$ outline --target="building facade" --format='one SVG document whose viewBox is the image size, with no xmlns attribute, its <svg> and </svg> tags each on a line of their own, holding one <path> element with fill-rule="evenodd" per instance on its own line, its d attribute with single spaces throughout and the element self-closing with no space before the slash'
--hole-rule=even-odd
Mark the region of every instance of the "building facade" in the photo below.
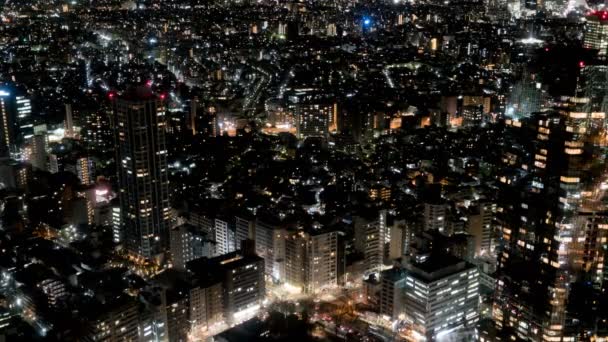
<svg viewBox="0 0 608 342">
<path fill-rule="evenodd" d="M 165 105 L 163 99 L 151 93 L 149 89 L 137 88 L 114 101 L 115 135 L 119 186 L 118 192 L 121 208 L 121 224 L 124 231 L 124 238 L 127 249 L 134 254 L 147 259 L 152 259 L 162 255 L 168 249 L 170 214 L 168 187 L 167 150 L 165 144 Z"/>
</svg>

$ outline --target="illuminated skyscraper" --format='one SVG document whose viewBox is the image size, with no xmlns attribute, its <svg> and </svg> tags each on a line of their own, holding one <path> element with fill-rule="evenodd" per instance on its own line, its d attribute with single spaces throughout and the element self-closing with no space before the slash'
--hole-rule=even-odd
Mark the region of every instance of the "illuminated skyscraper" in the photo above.
<svg viewBox="0 0 608 342">
<path fill-rule="evenodd" d="M 595 11 L 586 17 L 587 20 L 584 34 L 583 45 L 585 48 L 598 50 L 598 56 L 605 58 L 608 53 L 608 12 L 604 11 Z"/>
<path fill-rule="evenodd" d="M 165 106 L 162 96 L 156 96 L 147 88 L 135 88 L 114 102 L 115 132 L 119 186 L 118 191 L 120 202 L 121 223 L 124 230 L 124 238 L 128 250 L 144 258 L 153 258 L 165 252 L 168 246 L 170 212 L 168 192 L 167 150 L 165 144 Z"/>
<path fill-rule="evenodd" d="M 29 121 L 31 113 L 31 104 L 29 99 L 21 95 L 14 95 L 15 90 L 0 89 L 0 156 L 8 157 L 11 152 L 16 152 L 18 147 L 23 143 L 25 139 L 33 136 L 33 127 Z"/>
<path fill-rule="evenodd" d="M 578 327 L 573 327 L 572 320 L 568 318 L 568 305 L 572 304 L 571 291 L 575 283 L 602 283 L 601 269 L 604 253 L 600 231 L 605 223 L 604 208 L 601 204 L 605 186 L 604 126 L 605 114 L 598 112 L 580 112 L 574 111 L 586 103 L 585 99 L 573 98 L 563 106 L 570 109 L 537 114 L 523 127 L 535 134 L 533 159 L 526 166 L 528 174 L 520 183 L 505 186 L 501 202 L 499 225 L 502 231 L 504 244 L 499 255 L 499 268 L 493 316 L 499 327 L 510 327 L 515 329 L 514 336 L 529 340 L 564 341 L 577 335 L 576 329 L 582 329 L 583 324 L 577 323 Z"/>
</svg>

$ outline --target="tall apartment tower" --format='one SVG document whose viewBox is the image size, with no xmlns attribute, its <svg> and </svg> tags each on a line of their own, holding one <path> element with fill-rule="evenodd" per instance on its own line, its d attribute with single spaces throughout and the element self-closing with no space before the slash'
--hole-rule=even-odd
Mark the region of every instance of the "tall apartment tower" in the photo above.
<svg viewBox="0 0 608 342">
<path fill-rule="evenodd" d="M 605 226 L 605 212 L 603 183 L 605 178 L 605 155 L 600 137 L 604 136 L 605 112 L 581 112 L 562 110 L 555 112 L 537 113 L 527 128 L 536 134 L 535 145 L 529 180 L 505 189 L 501 222 L 504 241 L 498 261 L 497 283 L 493 314 L 497 327 L 518 327 L 515 333 L 520 339 L 533 340 L 556 341 L 573 340 L 584 329 L 593 330 L 596 322 L 572 323 L 568 316 L 570 304 L 576 302 L 576 284 L 589 284 L 585 295 L 593 295 L 593 291 L 603 285 L 604 248 L 600 246 L 606 237 L 600 228 Z M 571 104 L 582 104 L 584 99 L 572 98 L 569 104 L 570 108 L 577 108 Z M 535 272 L 518 272 L 524 268 Z"/>
<path fill-rule="evenodd" d="M 129 251 L 143 258 L 150 259 L 161 256 L 168 248 L 170 217 L 168 186 L 167 151 L 165 144 L 165 131 L 166 121 L 163 97 L 153 94 L 150 89 L 141 87 L 130 90 L 114 102 L 115 143 L 117 156 L 121 221 L 126 246 Z"/>
</svg>

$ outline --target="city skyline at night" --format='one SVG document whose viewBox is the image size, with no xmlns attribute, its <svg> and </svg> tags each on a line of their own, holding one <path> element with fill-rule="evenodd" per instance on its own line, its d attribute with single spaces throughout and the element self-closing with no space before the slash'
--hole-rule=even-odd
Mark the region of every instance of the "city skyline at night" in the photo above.
<svg viewBox="0 0 608 342">
<path fill-rule="evenodd" d="M 437 342 L 470 341 L 608 342 L 608 33 L 608 4 L 599 1 L 522 0 L 6 0 L 0 10 L 0 341 L 185 342 L 291 341 Z"/>
</svg>

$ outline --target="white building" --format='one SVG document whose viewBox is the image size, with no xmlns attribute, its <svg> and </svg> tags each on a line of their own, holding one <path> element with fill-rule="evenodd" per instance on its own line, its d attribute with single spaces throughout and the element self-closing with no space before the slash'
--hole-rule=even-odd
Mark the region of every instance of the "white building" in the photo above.
<svg viewBox="0 0 608 342">
<path fill-rule="evenodd" d="M 236 234 L 234 225 L 230 221 L 226 219 L 216 218 L 214 228 L 214 236 L 216 244 L 216 255 L 221 255 L 233 252 L 237 249 L 236 242 Z"/>
<path fill-rule="evenodd" d="M 383 269 L 384 261 L 388 256 L 388 252 L 390 247 L 390 232 L 386 222 L 386 211 L 380 211 L 377 221 L 370 222 L 365 225 L 364 246 L 364 250 L 365 274 L 378 273 Z"/>
<path fill-rule="evenodd" d="M 209 257 L 213 256 L 215 252 L 214 243 L 210 240 L 208 238 L 206 233 L 195 227 L 188 224 L 184 224 L 174 228 L 170 232 L 170 249 L 174 268 L 185 269 L 186 263 L 192 260 L 202 257 Z"/>
<path fill-rule="evenodd" d="M 411 323 L 413 331 L 429 340 L 436 340 L 441 337 L 457 337 L 461 339 L 473 330 L 479 318 L 479 273 L 478 268 L 460 259 L 447 255 L 431 255 L 423 261 L 410 263 L 405 265 L 406 273 L 404 288 L 404 302 L 403 312 L 406 318 Z"/>
</svg>

